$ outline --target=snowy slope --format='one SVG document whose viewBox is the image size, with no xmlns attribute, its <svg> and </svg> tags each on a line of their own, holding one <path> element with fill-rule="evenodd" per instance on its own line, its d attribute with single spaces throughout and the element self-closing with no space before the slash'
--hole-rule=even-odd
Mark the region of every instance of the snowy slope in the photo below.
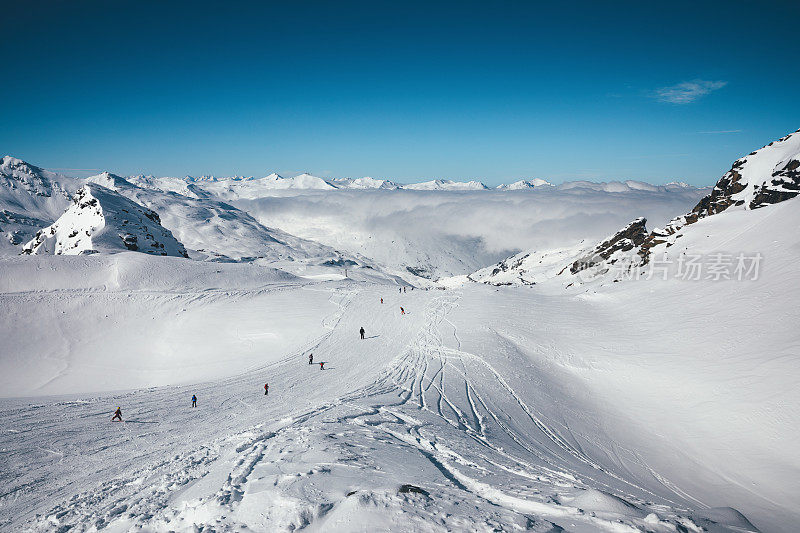
<svg viewBox="0 0 800 533">
<path fill-rule="evenodd" d="M 551 274 L 555 269 L 560 282 L 567 286 L 578 285 L 592 281 L 613 282 L 640 276 L 642 270 L 653 258 L 660 259 L 667 255 L 667 250 L 684 237 L 684 228 L 704 218 L 731 210 L 752 210 L 766 207 L 794 198 L 800 192 L 800 129 L 734 162 L 731 170 L 722 176 L 711 191 L 699 201 L 693 209 L 686 214 L 673 218 L 665 227 L 647 231 L 644 217 L 639 217 L 590 250 L 583 251 L 565 258 L 561 250 L 530 252 L 513 256 L 493 266 L 471 274 L 467 279 L 493 284 L 534 283 L 554 278 Z M 535 264 L 544 257 L 554 260 L 567 259 L 562 269 L 556 264 L 542 272 Z M 653 192 L 661 188 L 637 182 L 625 182 L 625 188 Z M 664 188 L 675 192 L 687 188 L 685 184 L 667 184 Z M 610 184 L 596 184 L 601 190 Z"/>
<path fill-rule="evenodd" d="M 782 285 L 787 271 L 766 272 L 762 285 L 680 284 L 644 297 L 635 284 L 619 284 L 611 294 L 574 298 L 540 289 L 472 286 L 467 290 L 395 292 L 393 287 L 344 283 L 305 285 L 266 278 L 262 288 L 232 270 L 255 266 L 223 264 L 201 284 L 220 288 L 207 294 L 161 273 L 157 291 L 139 292 L 139 275 L 127 276 L 109 292 L 2 293 L 4 306 L 16 314 L 3 328 L 34 323 L 23 318 L 43 307 L 35 298 L 54 303 L 46 321 L 65 332 L 79 354 L 95 320 L 104 320 L 111 354 L 127 344 L 131 359 L 113 360 L 101 382 L 113 384 L 157 367 L 168 382 L 186 382 L 178 372 L 184 357 L 209 376 L 207 382 L 102 395 L 81 393 L 54 398 L 11 399 L 0 402 L 0 414 L 8 430 L 0 440 L 10 459 L 0 470 L 11 497 L 0 500 L 4 527 L 45 531 L 64 526 L 190 531 L 197 529 L 270 531 L 419 531 L 531 529 L 535 531 L 756 531 L 778 531 L 798 518 L 791 497 L 797 464 L 790 444 L 796 440 L 796 415 L 774 402 L 797 400 L 789 370 L 794 363 L 777 351 L 768 360 L 751 351 L 756 343 L 767 349 L 791 346 L 787 337 L 750 336 L 750 327 L 761 332 L 782 309 L 780 301 L 763 300 L 758 317 L 745 316 L 736 305 L 724 313 L 725 325 L 708 338 L 717 294 L 747 296 Z M 76 390 L 78 357 L 49 385 Z M 135 334 L 150 338 L 148 356 L 136 362 L 129 338 Z M 245 371 L 224 379 L 214 377 L 219 356 Z M 751 453 L 762 435 L 782 444 L 769 454 Z M 786 265 L 797 253 L 776 246 L 774 262 Z M 700 290 L 704 304 L 687 308 L 683 300 Z M 122 406 L 125 424 L 108 422 L 116 405 Z M 308 352 L 327 363 L 324 372 L 306 362 Z M 44 266 L 39 278 L 70 280 Z M 761 410 L 780 409 L 780 417 L 752 417 Z M 786 226 L 767 217 L 762 232 Z M 744 382 L 754 396 L 742 397 L 739 386 Z M 189 408 L 190 395 L 198 394 L 199 408 Z M 368 339 L 358 340 L 358 327 L 365 326 Z M 148 262 L 162 259 L 121 253 Z M 263 396 L 263 382 L 271 384 L 269 397 Z M 150 272 L 148 263 L 132 271 Z M 231 334 L 211 335 L 212 328 Z M 58 309 L 85 309 L 59 314 Z"/>
<path fill-rule="evenodd" d="M 800 437 L 798 299 L 800 295 L 800 199 L 793 198 L 795 134 L 739 164 L 714 190 L 713 212 L 685 221 L 653 249 L 656 260 L 633 269 L 642 279 L 614 283 L 609 271 L 638 254 L 649 237 L 642 214 L 659 225 L 691 207 L 704 192 L 678 184 L 658 187 L 632 182 L 601 186 L 537 187 L 532 191 L 295 190 L 283 195 L 224 204 L 195 180 L 185 183 L 188 196 L 165 192 L 148 179 L 138 187 L 110 173 L 93 177 L 87 187 L 122 201 L 166 210 L 182 228 L 215 218 L 190 214 L 205 209 L 236 221 L 259 218 L 260 223 L 379 258 L 388 269 L 403 267 L 433 277 L 495 262 L 511 249 L 534 249 L 435 288 L 402 291 L 382 270 L 352 265 L 344 254 L 331 261 L 331 270 L 351 269 L 349 280 L 317 269 L 316 260 L 266 257 L 247 263 L 204 262 L 128 252 L 60 257 L 39 255 L 0 258 L 0 451 L 0 531 L 462 531 L 789 532 L 800 522 L 800 462 L 794 448 Z M 761 258 L 760 268 L 738 279 L 735 269 L 738 255 Z M 683 258 L 699 256 L 703 275 L 686 277 Z M 110 423 L 114 407 L 121 406 L 125 423 Z M 198 233 L 197 242 L 226 242 Z M 306 363 L 310 352 L 325 368 Z M 653 277 L 647 270 L 667 265 Z"/>
<path fill-rule="evenodd" d="M 327 246 L 296 237 L 280 230 L 265 227 L 248 214 L 211 196 L 186 196 L 178 193 L 137 186 L 122 177 L 106 172 L 89 178 L 89 182 L 109 187 L 130 199 L 159 213 L 165 227 L 169 228 L 190 250 L 192 257 L 201 259 L 206 258 L 221 260 L 257 260 L 273 263 L 279 262 L 303 264 L 322 264 L 326 262 L 348 261 L 350 265 L 368 264 L 365 260 L 344 255 Z"/>
<path fill-rule="evenodd" d="M 10 156 L 4 156 L 0 162 L 0 256 L 19 254 L 21 245 L 30 240 L 39 229 L 52 223 L 71 205 L 70 199 L 82 183 L 78 180 L 47 171 Z"/>
<path fill-rule="evenodd" d="M 530 285 L 542 283 L 565 273 L 571 264 L 576 261 L 587 252 L 586 242 L 582 242 L 570 247 L 560 248 L 538 251 L 522 252 L 501 261 L 494 265 L 479 270 L 464 277 L 461 282 L 472 281 L 493 285 L 513 285 L 517 284 Z M 446 279 L 441 282 L 447 284 L 454 283 L 459 284 L 457 279 Z"/>
<path fill-rule="evenodd" d="M 403 185 L 403 189 L 416 190 L 447 190 L 451 191 L 464 190 L 485 190 L 489 188 L 482 183 L 477 181 L 460 182 L 451 180 L 433 180 L 425 182 Z"/>
<path fill-rule="evenodd" d="M 697 204 L 689 213 L 675 218 L 663 229 L 655 229 L 650 240 L 644 247 L 643 254 L 646 259 L 652 247 L 667 241 L 673 242 L 675 237 L 670 237 L 683 227 L 705 217 L 717 214 L 730 208 L 750 210 L 781 202 L 796 196 L 800 191 L 800 129 L 734 162 L 731 169 L 719 179 L 712 191 Z"/>
<path fill-rule="evenodd" d="M 394 189 L 401 188 L 402 186 L 389 180 L 383 179 L 378 179 L 370 177 L 354 178 L 335 178 L 327 182 L 337 188 L 346 189 Z"/>
<path fill-rule="evenodd" d="M 37 232 L 34 238 L 23 246 L 23 253 L 31 254 L 73 255 L 104 252 L 109 253 L 131 250 L 154 255 L 188 257 L 185 247 L 163 226 L 157 213 L 140 205 L 105 187 L 91 182 L 78 190 L 73 200 L 73 205 L 53 224 Z"/>
<path fill-rule="evenodd" d="M 499 190 L 522 190 L 533 189 L 537 187 L 546 186 L 551 186 L 553 185 L 543 179 L 539 178 L 535 178 L 531 180 L 521 180 L 514 182 L 510 184 L 502 184 L 496 187 Z"/>
<path fill-rule="evenodd" d="M 273 173 L 262 178 L 225 179 L 209 180 L 195 183 L 198 187 L 225 200 L 250 199 L 262 197 L 276 190 L 331 190 L 335 188 L 321 178 L 305 173 L 289 178 L 285 178 L 277 174 Z"/>
</svg>

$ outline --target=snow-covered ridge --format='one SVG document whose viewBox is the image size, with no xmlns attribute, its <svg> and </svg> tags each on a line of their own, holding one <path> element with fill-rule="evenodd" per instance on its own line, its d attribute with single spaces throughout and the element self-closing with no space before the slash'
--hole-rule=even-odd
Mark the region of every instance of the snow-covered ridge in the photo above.
<svg viewBox="0 0 800 533">
<path fill-rule="evenodd" d="M 573 256 L 563 250 L 532 252 L 515 255 L 487 269 L 483 269 L 468 276 L 469 280 L 493 284 L 531 284 L 558 276 L 569 286 L 599 279 L 606 281 L 618 281 L 623 277 L 627 277 L 649 262 L 654 254 L 662 254 L 684 236 L 683 228 L 707 217 L 734 210 L 753 210 L 792 199 L 800 194 L 800 129 L 735 161 L 731 169 L 720 178 L 709 194 L 701 199 L 691 211 L 670 221 L 664 229 L 656 228 L 648 233 L 644 217 L 637 218 L 589 251 L 575 251 Z M 567 259 L 556 275 L 552 275 L 552 269 L 546 269 L 547 275 L 542 276 L 542 269 L 538 264 L 551 262 L 555 259 Z M 632 181 L 617 185 L 633 189 L 652 191 L 655 186 Z M 613 191 L 609 184 L 584 184 L 588 188 Z M 613 278 L 606 275 L 621 260 L 626 267 L 616 269 Z M 688 185 L 680 183 L 671 183 L 662 188 L 682 189 Z M 569 186 L 577 186 L 577 181 Z"/>
<path fill-rule="evenodd" d="M 683 227 L 706 217 L 718 214 L 731 208 L 746 210 L 757 209 L 793 198 L 800 193 L 800 130 L 797 131 L 767 145 L 735 161 L 731 169 L 722 176 L 708 195 L 700 200 L 696 206 L 688 213 L 675 218 L 663 229 L 655 228 L 643 244 L 640 253 L 645 263 L 649 260 L 654 248 L 660 245 L 671 246 L 679 236 L 677 235 Z"/>
<path fill-rule="evenodd" d="M 502 184 L 495 187 L 499 190 L 518 190 L 533 189 L 537 187 L 548 186 L 552 186 L 552 184 L 545 180 L 540 178 L 535 178 L 530 180 L 521 180 L 514 182 L 510 184 Z"/>
<path fill-rule="evenodd" d="M 74 203 L 56 222 L 40 231 L 23 248 L 24 253 L 35 254 L 76 255 L 101 252 L 137 251 L 155 255 L 188 257 L 184 246 L 175 239 L 171 232 L 162 226 L 158 214 L 101 185 L 90 183 L 81 188 L 74 197 Z"/>
<path fill-rule="evenodd" d="M 17 246 L 31 239 L 37 230 L 55 221 L 70 204 L 71 197 L 82 184 L 81 180 L 71 178 L 45 170 L 10 156 L 5 156 L 0 161 L 0 231 L 3 235 L 0 239 L 0 256 L 4 253 L 19 254 Z"/>
<path fill-rule="evenodd" d="M 310 266 L 334 266 L 340 262 L 352 266 L 364 266 L 370 264 L 364 258 L 341 253 L 330 247 L 292 235 L 281 230 L 264 226 L 246 212 L 219 200 L 213 195 L 186 195 L 175 192 L 156 189 L 132 183 L 125 178 L 106 172 L 86 179 L 91 183 L 95 183 L 112 189 L 130 200 L 159 213 L 163 224 L 187 247 L 192 258 L 220 261 L 253 261 L 299 265 Z"/>
<path fill-rule="evenodd" d="M 384 179 L 378 179 L 371 177 L 364 177 L 355 179 L 347 178 L 337 178 L 328 181 L 328 183 L 339 189 L 386 189 L 391 190 L 404 187 L 403 186 L 392 181 Z"/>
<path fill-rule="evenodd" d="M 486 190 L 490 188 L 484 184 L 477 181 L 459 182 L 451 180 L 434 180 L 430 181 L 405 185 L 402 188 L 412 190 Z"/>
<path fill-rule="evenodd" d="M 295 191 L 374 190 L 449 191 L 528 191 L 545 187 L 560 190 L 587 190 L 609 193 L 623 193 L 635 191 L 664 192 L 699 188 L 680 182 L 673 182 L 663 185 L 655 185 L 633 180 L 604 182 L 570 181 L 555 185 L 542 178 L 536 178 L 490 187 L 479 181 L 461 181 L 441 179 L 405 184 L 389 180 L 370 177 L 354 178 L 323 178 L 307 173 L 292 177 L 284 177 L 274 172 L 264 177 L 194 177 L 188 176 L 183 178 L 143 176 L 132 176 L 127 178 L 138 185 L 197 196 L 212 195 L 228 201 L 256 199 L 271 196 L 282 191 Z"/>
</svg>

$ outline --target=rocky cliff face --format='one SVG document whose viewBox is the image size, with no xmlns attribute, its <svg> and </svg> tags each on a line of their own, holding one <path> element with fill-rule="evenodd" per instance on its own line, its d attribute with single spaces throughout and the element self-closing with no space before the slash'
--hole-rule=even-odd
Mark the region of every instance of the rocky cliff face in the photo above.
<svg viewBox="0 0 800 533">
<path fill-rule="evenodd" d="M 663 229 L 654 229 L 642 244 L 639 253 L 644 264 L 649 261 L 653 248 L 663 244 L 669 247 L 676 237 L 675 235 L 682 227 L 694 223 L 703 218 L 717 214 L 730 208 L 757 209 L 793 198 L 800 193 L 800 129 L 734 162 L 731 169 L 720 178 L 709 195 L 701 199 L 695 207 L 688 213 L 675 218 Z"/>
<path fill-rule="evenodd" d="M 655 249 L 660 246 L 669 247 L 681 236 L 681 229 L 702 219 L 730 209 L 753 210 L 788 200 L 800 194 L 800 129 L 734 162 L 730 170 L 721 177 L 708 195 L 702 198 L 692 210 L 670 221 L 666 227 L 648 232 L 644 217 L 634 220 L 615 234 L 588 250 L 580 247 L 539 252 L 522 253 L 467 276 L 468 280 L 498 285 L 509 284 L 532 284 L 556 278 L 562 280 L 566 286 L 582 284 L 602 277 L 604 281 L 617 281 L 648 263 Z"/>
<path fill-rule="evenodd" d="M 73 204 L 55 223 L 37 232 L 36 236 L 23 247 L 23 254 L 38 254 L 73 255 L 102 252 L 136 251 L 155 255 L 188 257 L 184 246 L 176 240 L 170 231 L 163 227 L 156 212 L 141 206 L 102 186 L 91 183 L 79 189 L 73 200 Z"/>
<path fill-rule="evenodd" d="M 571 264 L 569 268 L 571 274 L 577 274 L 588 269 L 595 269 L 599 267 L 608 267 L 616 262 L 628 252 L 635 254 L 647 238 L 649 234 L 646 228 L 646 219 L 642 217 L 636 219 L 623 228 L 614 235 L 597 245 L 594 249 Z"/>
</svg>

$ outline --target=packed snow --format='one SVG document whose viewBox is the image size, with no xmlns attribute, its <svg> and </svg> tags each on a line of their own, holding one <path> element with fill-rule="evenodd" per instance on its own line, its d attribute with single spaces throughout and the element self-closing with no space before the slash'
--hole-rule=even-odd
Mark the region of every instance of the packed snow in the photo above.
<svg viewBox="0 0 800 533">
<path fill-rule="evenodd" d="M 558 185 L 530 182 L 491 190 L 471 185 L 415 190 L 383 180 L 326 180 L 281 178 L 125 178 L 108 173 L 77 181 L 6 156 L 0 169 L 0 226 L 6 238 L 0 254 L 0 482 L 0 531 L 497 531 L 790 532 L 800 520 L 800 464 L 793 446 L 800 438 L 798 329 L 800 206 L 795 133 L 742 159 L 711 189 L 627 182 Z M 670 222 L 671 233 L 646 229 Z M 119 406 L 123 421 L 110 421 Z M 29 235 L 28 245 L 10 237 Z"/>
</svg>

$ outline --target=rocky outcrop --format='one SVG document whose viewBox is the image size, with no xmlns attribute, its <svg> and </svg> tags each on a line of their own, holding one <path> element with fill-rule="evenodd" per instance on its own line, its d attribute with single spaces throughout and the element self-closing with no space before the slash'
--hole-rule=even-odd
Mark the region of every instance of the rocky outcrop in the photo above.
<svg viewBox="0 0 800 533">
<path fill-rule="evenodd" d="M 0 240 L 0 255 L 11 254 L 15 255 L 19 253 L 19 245 L 31 239 L 37 230 L 54 222 L 70 206 L 70 198 L 82 184 L 78 180 L 50 172 L 13 157 L 5 156 L 0 159 L 0 227 L 4 238 Z"/>
<path fill-rule="evenodd" d="M 649 236 L 646 227 L 646 220 L 643 216 L 633 221 L 609 238 L 597 245 L 594 249 L 571 264 L 569 270 L 571 274 L 577 274 L 585 270 L 603 265 L 613 265 L 626 252 L 637 251 Z"/>
<path fill-rule="evenodd" d="M 158 214 L 98 184 L 90 183 L 79 189 L 73 200 L 73 205 L 53 224 L 37 232 L 35 237 L 24 246 L 23 254 L 36 254 L 74 255 L 104 252 L 109 253 L 130 250 L 156 255 L 188 257 L 184 246 L 162 225 Z"/>
<path fill-rule="evenodd" d="M 750 204 L 750 208 L 754 209 L 781 202 L 796 197 L 800 192 L 800 159 L 790 159 L 782 168 L 777 169 L 772 175 L 773 179 L 767 184 L 763 184 L 759 187 Z"/>
<path fill-rule="evenodd" d="M 701 199 L 691 211 L 674 219 L 663 229 L 655 229 L 647 236 L 639 252 L 643 264 L 649 262 L 653 247 L 663 244 L 670 246 L 677 232 L 683 227 L 706 217 L 720 213 L 732 207 L 738 207 L 752 210 L 788 200 L 800 194 L 800 130 L 778 140 L 735 161 L 730 170 L 720 178 L 709 195 Z"/>
</svg>

